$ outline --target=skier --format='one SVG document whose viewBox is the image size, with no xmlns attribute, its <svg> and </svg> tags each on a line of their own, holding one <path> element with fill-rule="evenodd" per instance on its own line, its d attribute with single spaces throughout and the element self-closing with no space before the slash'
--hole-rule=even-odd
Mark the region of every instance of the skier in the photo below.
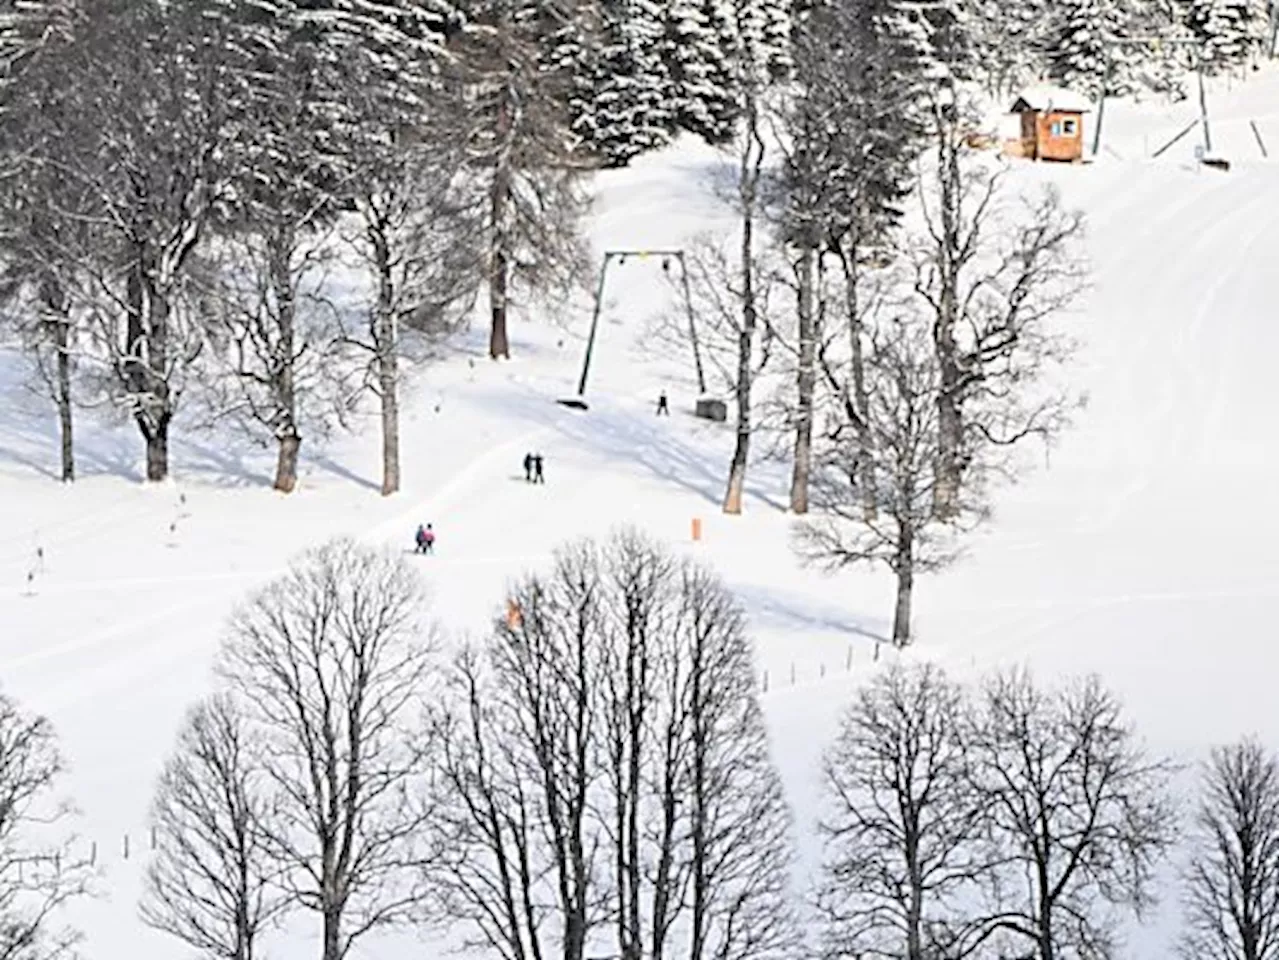
<svg viewBox="0 0 1280 960">
<path fill-rule="evenodd" d="M 424 526 L 419 524 L 415 536 L 415 540 L 416 544 L 415 553 L 420 553 L 429 554 L 433 553 L 433 548 L 435 537 L 431 524 L 429 523 Z"/>
<path fill-rule="evenodd" d="M 660 416 L 663 415 L 669 416 L 668 398 L 665 390 L 660 392 L 655 416 L 656 415 Z"/>
<path fill-rule="evenodd" d="M 540 484 L 545 483 L 543 468 L 544 459 L 542 453 L 535 453 L 532 458 L 534 473 L 534 482 Z"/>
<path fill-rule="evenodd" d="M 523 460 L 523 464 L 526 482 L 532 482 L 533 479 L 532 474 L 534 459 L 532 453 L 526 453 Z"/>
</svg>

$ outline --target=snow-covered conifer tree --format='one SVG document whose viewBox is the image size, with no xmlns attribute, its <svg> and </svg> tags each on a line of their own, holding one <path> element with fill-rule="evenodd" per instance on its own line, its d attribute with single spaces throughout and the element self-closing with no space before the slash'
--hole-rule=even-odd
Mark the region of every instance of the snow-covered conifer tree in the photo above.
<svg viewBox="0 0 1280 960">
<path fill-rule="evenodd" d="M 732 35 L 732 25 L 724 0 L 673 0 L 668 4 L 660 48 L 668 79 L 667 99 L 673 109 L 673 128 L 695 134 L 712 143 L 723 143 L 730 137 L 738 110 L 730 66 L 729 41 Z"/>
<path fill-rule="evenodd" d="M 1070 89 L 1093 96 L 1097 94 L 1107 80 L 1108 64 L 1114 58 L 1125 56 L 1124 49 L 1108 42 L 1108 36 L 1123 35 L 1117 3 L 1112 0 L 1060 0 L 1055 9 L 1048 61 L 1049 78 Z"/>
<path fill-rule="evenodd" d="M 792 7 L 790 0 L 674 0 L 666 6 L 665 24 L 660 46 L 669 81 L 667 96 L 672 106 L 674 130 L 694 133 L 713 145 L 729 142 L 742 112 L 743 72 L 747 64 L 769 79 L 783 75 L 789 66 Z"/>
<path fill-rule="evenodd" d="M 1265 0 L 1185 0 L 1185 22 L 1190 33 L 1199 43 L 1199 53 L 1207 72 L 1218 73 L 1262 55 L 1266 52 L 1272 26 Z"/>
<path fill-rule="evenodd" d="M 485 213 L 485 260 L 490 313 L 490 357 L 509 358 L 508 315 L 513 293 L 564 293 L 574 287 L 586 255 L 580 228 L 587 204 L 580 177 L 587 163 L 571 129 L 573 116 L 570 107 L 574 67 L 585 55 L 573 47 L 592 40 L 592 12 L 587 0 L 574 0 L 553 13 L 527 0 L 465 0 L 460 5 L 465 24 L 450 40 L 449 83 L 461 95 L 466 121 L 457 136 L 464 152 L 468 182 Z"/>
<path fill-rule="evenodd" d="M 638 154 L 666 143 L 674 114 L 668 93 L 667 72 L 660 45 L 664 30 L 662 6 L 654 0 L 623 0 L 601 7 L 600 43 L 577 78 L 571 104 L 573 133 L 581 139 L 586 149 L 609 166 L 622 165 Z"/>
</svg>

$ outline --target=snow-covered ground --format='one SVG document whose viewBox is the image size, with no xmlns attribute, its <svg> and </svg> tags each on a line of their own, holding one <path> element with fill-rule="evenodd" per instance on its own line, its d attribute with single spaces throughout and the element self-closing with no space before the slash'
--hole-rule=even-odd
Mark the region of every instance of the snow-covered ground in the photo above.
<svg viewBox="0 0 1280 960">
<path fill-rule="evenodd" d="M 139 483 L 140 442 L 129 425 L 113 428 L 83 417 L 78 446 L 83 479 L 65 488 L 52 479 L 56 458 L 52 417 L 22 390 L 19 359 L 0 351 L 0 679 L 6 691 L 54 722 L 72 766 L 66 786 L 82 808 L 85 845 L 95 841 L 109 899 L 79 910 L 93 960 L 145 960 L 182 954 L 134 918 L 150 791 L 185 708 L 210 688 L 209 664 L 226 614 L 244 593 L 277 573 L 295 551 L 340 532 L 405 547 L 417 521 L 435 523 L 438 555 L 420 561 L 440 621 L 455 631 L 480 631 L 500 605 L 506 579 L 542 562 L 556 542 L 630 522 L 708 560 L 737 591 L 750 616 L 776 755 L 802 825 L 814 817 L 816 762 L 853 684 L 866 677 L 891 609 L 891 583 L 878 571 L 823 577 L 799 569 L 788 550 L 784 467 L 764 462 L 753 466 L 745 515 L 724 518 L 717 507 L 731 442 L 729 429 L 692 419 L 689 365 L 646 342 L 647 322 L 669 299 L 657 261 L 631 261 L 611 272 L 585 415 L 554 404 L 575 384 L 588 317 L 576 314 L 514 329 L 514 361 L 490 364 L 478 333 L 412 378 L 403 427 L 405 490 L 391 499 L 378 497 L 376 423 L 324 449 L 307 448 L 300 490 L 288 498 L 268 490 L 272 456 L 225 437 L 184 433 L 174 442 L 174 482 L 149 488 Z M 962 677 L 1022 661 L 1046 676 L 1097 670 L 1122 696 L 1149 745 L 1188 760 L 1247 731 L 1280 746 L 1278 575 L 1278 208 L 1276 71 L 1270 68 L 1246 83 L 1212 93 L 1231 173 L 1199 169 L 1175 149 L 1156 162 L 1119 146 L 1173 136 L 1183 121 L 1149 106 L 1108 105 L 1116 149 L 1087 166 L 1017 165 L 1017 179 L 1058 182 L 1068 203 L 1087 211 L 1094 283 L 1075 322 L 1085 344 L 1079 367 L 1092 402 L 1050 461 L 1000 498 L 995 520 L 961 564 L 918 585 L 918 644 L 906 655 L 938 659 Z M 599 249 L 682 244 L 714 217 L 715 154 L 688 144 L 600 177 L 593 238 Z M 1170 907 L 1130 936 L 1126 957 L 1164 960 L 1174 915 Z M 523 483 L 519 459 L 532 448 L 546 455 L 547 485 Z M 1269 159 L 1262 160 L 1251 132 L 1229 142 L 1242 117 L 1270 132 Z M 671 392 L 675 415 L 658 421 L 651 406 L 661 384 Z M 389 960 L 415 955 L 407 947 L 359 954 Z M 703 521 L 703 542 L 689 542 L 694 517 Z M 282 956 L 314 954 L 301 945 Z"/>
</svg>

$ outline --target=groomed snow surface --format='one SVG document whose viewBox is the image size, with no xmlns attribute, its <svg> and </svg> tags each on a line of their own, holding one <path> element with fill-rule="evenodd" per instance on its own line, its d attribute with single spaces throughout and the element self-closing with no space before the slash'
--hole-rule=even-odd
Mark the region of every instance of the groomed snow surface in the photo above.
<svg viewBox="0 0 1280 960">
<path fill-rule="evenodd" d="M 141 444 L 134 430 L 82 414 L 77 446 L 82 479 L 67 487 L 56 482 L 55 425 L 49 411 L 23 390 L 20 357 L 0 352 L 0 683 L 27 708 L 51 718 L 72 767 L 64 785 L 81 807 L 84 843 L 96 842 L 108 898 L 75 911 L 93 960 L 149 960 L 187 955 L 182 946 L 140 925 L 135 916 L 151 789 L 186 708 L 211 689 L 210 663 L 231 606 L 303 548 L 343 532 L 406 549 L 416 522 L 435 523 L 438 555 L 419 562 L 445 628 L 478 633 L 500 607 L 506 581 L 545 562 L 556 543 L 628 522 L 708 561 L 734 589 L 749 613 L 773 743 L 800 825 L 807 832 L 817 809 L 817 760 L 853 687 L 871 675 L 876 637 L 887 633 L 893 586 L 883 571 L 820 576 L 800 569 L 789 552 L 785 464 L 753 464 L 744 516 L 725 518 L 717 509 L 732 440 L 729 427 L 693 420 L 689 363 L 655 350 L 643 331 L 670 300 L 656 260 L 611 269 L 586 414 L 553 403 L 575 386 L 588 317 L 577 314 L 515 325 L 512 362 L 489 363 L 479 331 L 410 377 L 403 427 L 405 490 L 388 500 L 377 495 L 377 421 L 325 448 L 306 444 L 300 490 L 287 498 L 269 491 L 273 455 L 234 439 L 178 430 L 170 484 L 140 484 Z M 1022 662 L 1045 678 L 1096 670 L 1121 696 L 1150 747 L 1189 760 L 1248 731 L 1279 744 L 1277 578 L 1277 321 L 1277 105 L 1275 69 L 1213 94 L 1230 173 L 1196 168 L 1186 141 L 1157 161 L 1143 159 L 1142 143 L 1173 136 L 1184 121 L 1162 107 L 1116 104 L 1107 117 L 1116 147 L 1088 166 L 1016 165 L 1019 181 L 1053 180 L 1088 217 L 1093 286 L 1073 324 L 1085 342 L 1078 371 L 1092 403 L 1051 459 L 998 499 L 995 520 L 957 567 L 917 584 L 917 644 L 902 656 L 937 660 L 963 679 Z M 715 216 L 716 155 L 685 143 L 626 170 L 600 175 L 593 238 L 598 249 L 685 244 Z M 1129 932 L 1126 957 L 1165 960 L 1178 917 L 1171 888 L 1160 914 Z M 422 944 L 370 941 L 358 957 L 397 960 L 421 954 Z M 547 485 L 525 485 L 519 460 L 534 448 L 546 455 Z M 298 938 L 273 956 L 312 957 L 316 942 Z M 652 405 L 661 386 L 672 394 L 673 416 L 656 420 Z M 1271 157 L 1263 161 L 1246 120 L 1256 118 Z M 691 518 L 703 519 L 703 542 L 689 542 Z M 45 558 L 29 589 L 37 546 Z"/>
</svg>

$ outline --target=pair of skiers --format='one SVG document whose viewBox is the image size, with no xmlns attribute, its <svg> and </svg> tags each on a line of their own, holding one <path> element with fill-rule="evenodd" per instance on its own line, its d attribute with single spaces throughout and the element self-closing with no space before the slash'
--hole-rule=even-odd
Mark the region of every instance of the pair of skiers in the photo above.
<svg viewBox="0 0 1280 960">
<path fill-rule="evenodd" d="M 526 453 L 523 462 L 526 482 L 539 483 L 545 483 L 544 470 L 544 459 L 542 454 L 538 453 Z"/>
<path fill-rule="evenodd" d="M 419 525 L 415 534 L 415 553 L 432 554 L 435 540 L 435 536 L 431 523 L 423 525 Z"/>
</svg>

